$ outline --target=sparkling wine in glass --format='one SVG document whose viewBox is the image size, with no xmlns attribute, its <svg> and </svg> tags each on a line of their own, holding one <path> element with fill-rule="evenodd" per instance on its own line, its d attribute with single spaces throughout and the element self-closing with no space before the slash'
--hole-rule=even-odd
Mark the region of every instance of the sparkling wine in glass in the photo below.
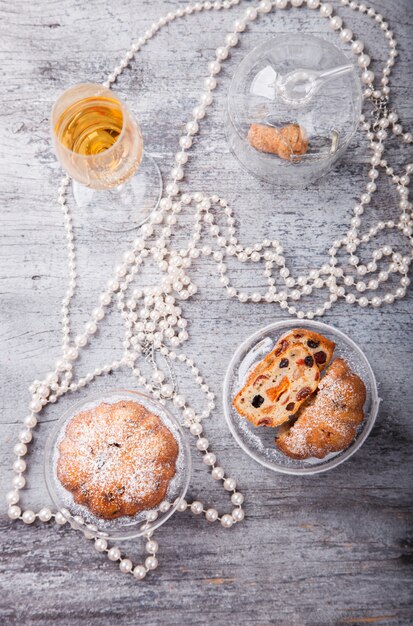
<svg viewBox="0 0 413 626">
<path fill-rule="evenodd" d="M 52 128 L 55 151 L 62 166 L 73 179 L 73 192 L 77 205 L 83 208 L 97 225 L 106 230 L 123 231 L 138 227 L 147 220 L 152 211 L 156 209 L 162 190 L 162 182 L 159 170 L 154 160 L 145 153 L 140 127 L 123 102 L 110 90 L 100 85 L 87 83 L 68 88 L 59 98 L 52 109 Z"/>
</svg>

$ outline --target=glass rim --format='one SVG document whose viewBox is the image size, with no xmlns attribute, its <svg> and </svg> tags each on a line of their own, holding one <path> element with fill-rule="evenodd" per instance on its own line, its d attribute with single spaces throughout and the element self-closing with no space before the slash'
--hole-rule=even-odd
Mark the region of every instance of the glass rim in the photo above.
<svg viewBox="0 0 413 626">
<path fill-rule="evenodd" d="M 124 136 L 126 128 L 125 113 L 123 112 L 129 113 L 129 109 L 119 96 L 110 89 L 99 83 L 86 82 L 73 85 L 62 92 L 60 94 L 52 106 L 50 123 L 52 136 L 54 142 L 59 144 L 59 147 L 68 154 L 75 155 L 80 159 L 96 159 L 104 155 L 109 155 L 114 149 Z M 66 147 L 57 136 L 55 129 L 55 125 L 54 118 L 57 106 L 66 94 L 72 90 L 79 88 L 80 87 L 87 87 L 98 88 L 106 92 L 111 98 L 119 103 L 122 113 L 122 128 L 120 133 L 113 145 L 96 155 L 83 155 L 72 150 Z M 73 101 L 75 102 L 80 101 L 82 98 Z M 133 119 L 132 114 L 131 117 Z"/>
</svg>

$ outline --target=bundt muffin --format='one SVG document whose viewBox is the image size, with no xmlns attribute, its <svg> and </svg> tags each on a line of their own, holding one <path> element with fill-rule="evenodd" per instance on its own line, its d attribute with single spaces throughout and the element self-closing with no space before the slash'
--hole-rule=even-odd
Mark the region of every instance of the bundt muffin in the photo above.
<svg viewBox="0 0 413 626">
<path fill-rule="evenodd" d="M 365 385 L 358 375 L 352 372 L 348 364 L 342 358 L 336 358 L 332 363 L 319 384 L 318 391 L 301 409 L 295 423 L 291 426 L 287 424 L 281 428 L 278 436 L 275 441 L 276 446 L 285 454 L 295 459 L 306 459 L 311 457 L 324 458 L 328 453 L 341 451 L 348 447 L 356 436 L 357 428 L 364 418 L 363 408 L 366 397 Z"/>
<path fill-rule="evenodd" d="M 133 516 L 141 511 L 154 508 L 165 498 L 170 480 L 175 474 L 179 448 L 174 436 L 158 417 L 136 402 L 122 400 L 112 404 L 104 403 L 75 415 L 68 423 L 65 434 L 58 447 L 57 476 L 63 487 L 72 493 L 75 502 L 88 508 L 95 516 L 106 519 L 113 519 L 123 516 Z"/>
</svg>

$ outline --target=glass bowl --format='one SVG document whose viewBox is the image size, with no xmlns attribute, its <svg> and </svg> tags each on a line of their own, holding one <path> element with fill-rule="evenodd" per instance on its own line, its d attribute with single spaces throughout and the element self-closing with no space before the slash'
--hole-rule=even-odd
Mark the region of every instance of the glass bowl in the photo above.
<svg viewBox="0 0 413 626">
<path fill-rule="evenodd" d="M 344 152 L 357 128 L 360 117 L 362 102 L 361 84 L 356 67 L 340 48 L 322 39 L 306 34 L 292 33 L 280 35 L 263 43 L 252 50 L 237 67 L 230 85 L 227 103 L 227 135 L 230 147 L 243 166 L 256 176 L 272 184 L 302 187 L 312 182 L 326 173 Z M 253 147 L 247 137 L 252 124 L 258 124 L 267 131 L 280 130 L 290 125 L 298 125 L 308 144 L 305 154 L 292 153 L 289 160 Z M 291 145 L 284 136 L 278 135 L 282 146 Z"/>
<path fill-rule="evenodd" d="M 255 333 L 240 345 L 232 358 L 227 370 L 224 382 L 223 397 L 224 414 L 230 430 L 240 447 L 254 460 L 274 471 L 289 474 L 314 474 L 334 468 L 346 460 L 359 449 L 369 434 L 374 424 L 378 411 L 380 400 L 378 396 L 376 380 L 370 364 L 361 349 L 346 335 L 332 326 L 319 322 L 295 320 L 283 320 L 269 325 Z M 339 452 L 331 453 L 322 459 L 311 458 L 304 460 L 295 460 L 285 455 L 274 446 L 276 430 L 272 428 L 255 427 L 245 418 L 240 416 L 232 406 L 232 400 L 243 385 L 251 368 L 267 354 L 271 351 L 280 336 L 293 328 L 306 328 L 323 335 L 336 343 L 334 357 L 342 357 L 348 362 L 352 370 L 361 377 L 366 387 L 366 399 L 364 407 L 365 418 L 358 428 L 355 439 L 347 449 Z"/>
<path fill-rule="evenodd" d="M 71 406 L 59 419 L 46 444 L 44 469 L 48 490 L 55 506 L 63 514 L 73 527 L 83 531 L 90 532 L 92 536 L 105 537 L 114 540 L 121 540 L 139 537 L 161 526 L 176 510 L 180 500 L 184 498 L 188 488 L 191 472 L 191 457 L 188 441 L 179 423 L 165 408 L 151 397 L 141 392 L 118 389 L 113 389 L 106 392 L 91 396 Z M 71 492 L 65 489 L 58 479 L 56 470 L 58 457 L 58 444 L 65 434 L 67 424 L 75 415 L 82 411 L 93 408 L 102 403 L 112 404 L 120 400 L 130 400 L 142 405 L 151 412 L 158 416 L 166 427 L 173 433 L 179 448 L 176 473 L 170 482 L 165 500 L 170 504 L 169 508 L 165 504 L 165 510 L 155 509 L 142 511 L 134 516 L 126 516 L 111 520 L 106 520 L 97 517 L 86 507 L 74 502 Z"/>
</svg>

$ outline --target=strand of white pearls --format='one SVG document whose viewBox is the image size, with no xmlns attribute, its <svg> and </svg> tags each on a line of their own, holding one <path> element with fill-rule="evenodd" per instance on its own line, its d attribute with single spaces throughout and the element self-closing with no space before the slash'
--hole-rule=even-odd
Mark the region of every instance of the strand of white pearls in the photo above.
<svg viewBox="0 0 413 626">
<path fill-rule="evenodd" d="M 408 144 L 412 143 L 412 134 L 404 131 L 395 112 L 384 108 L 372 123 L 362 116 L 361 121 L 373 154 L 366 189 L 355 207 L 350 229 L 344 237 L 334 242 L 329 251 L 331 262 L 296 279 L 290 276 L 279 240 L 266 240 L 251 247 L 243 247 L 235 237 L 234 218 L 226 200 L 216 195 L 208 197 L 199 192 L 193 194 L 181 193 L 180 186 L 191 145 L 209 106 L 213 103 L 213 94 L 222 65 L 250 23 L 274 9 L 286 9 L 288 0 L 262 0 L 256 7 L 250 6 L 225 39 L 225 45 L 216 49 L 215 57 L 208 65 L 209 74 L 204 83 L 204 90 L 179 142 L 180 146 L 166 191 L 158 209 L 141 229 L 132 249 L 124 253 L 123 262 L 107 285 L 81 334 L 77 335 L 71 344 L 69 307 L 76 285 L 76 263 L 72 223 L 66 196 L 70 179 L 65 176 L 59 188 L 58 201 L 63 210 L 68 252 L 69 286 L 62 304 L 62 358 L 56 362 L 55 370 L 29 387 L 33 399 L 15 450 L 13 489 L 7 495 L 9 517 L 31 525 L 37 518 L 44 522 L 53 520 L 60 526 L 68 521 L 62 513 L 43 508 L 37 513 L 19 508 L 20 491 L 25 485 L 26 455 L 37 420 L 36 416 L 46 404 L 55 402 L 64 393 L 77 391 L 97 377 L 125 366 L 131 367 L 141 385 L 162 403 L 171 400 L 179 408 L 214 479 L 221 481 L 225 490 L 231 493 L 232 513 L 219 516 L 215 508 L 207 508 L 199 501 L 178 503 L 178 511 L 189 510 L 196 515 L 204 514 L 209 522 L 219 520 L 227 529 L 244 518 L 243 495 L 237 491 L 235 480 L 227 476 L 211 451 L 200 421 L 209 416 L 214 407 L 215 396 L 201 376 L 192 359 L 174 350 L 187 340 L 186 321 L 177 302 L 191 297 L 198 289 L 186 272 L 200 255 L 213 258 L 228 296 L 238 298 L 240 302 L 278 302 L 281 308 L 298 318 L 320 316 L 340 298 L 351 304 L 379 306 L 404 296 L 409 280 L 407 276 L 412 256 L 403 256 L 387 244 L 375 250 L 369 263 L 362 265 L 355 253 L 362 243 L 367 243 L 384 230 L 398 230 L 413 246 L 411 205 L 408 188 L 413 165 L 407 165 L 404 173 L 397 176 L 382 155 L 389 130 Z M 380 27 L 388 41 L 389 57 L 383 70 L 380 90 L 374 87 L 375 76 L 368 68 L 371 60 L 364 50 L 364 44 L 343 26 L 341 17 L 333 14 L 333 5 L 315 0 L 291 0 L 291 6 L 318 10 L 358 58 L 365 90 L 364 97 L 378 110 L 381 103 L 387 104 L 389 76 L 397 54 L 395 39 L 383 17 L 364 4 L 342 0 L 342 4 L 371 17 Z M 123 355 L 121 359 L 96 369 L 77 381 L 73 380 L 73 363 L 95 333 L 115 295 L 118 308 L 126 326 Z M 170 361 L 185 363 L 206 398 L 208 408 L 197 414 L 172 382 L 167 381 L 168 374 L 156 367 L 149 383 L 136 362 L 147 352 L 149 347 Z M 376 181 L 382 169 L 399 191 L 401 212 L 398 220 L 380 221 L 365 234 L 360 232 L 361 218 L 377 187 Z M 136 53 L 166 24 L 178 18 L 201 11 L 229 9 L 240 0 L 227 0 L 222 2 L 203 2 L 183 7 L 159 20 L 131 48 L 104 84 L 111 86 Z M 239 291 L 232 285 L 227 273 L 226 257 L 232 257 L 243 263 L 264 261 L 268 289 L 264 294 Z M 157 545 L 148 529 L 146 549 L 149 554 L 144 565 L 133 566 L 116 546 L 109 548 L 104 537 L 95 538 L 95 548 L 119 564 L 120 569 L 140 579 L 157 566 Z M 179 213 L 191 204 L 195 207 L 195 220 L 189 245 L 178 251 L 171 250 L 170 238 Z M 137 289 L 127 298 L 127 292 L 145 259 L 150 256 L 156 261 L 164 277 L 162 287 Z M 329 300 L 313 311 L 299 311 L 291 303 L 323 287 L 330 291 Z M 374 291 L 394 273 L 401 274 L 400 285 L 394 293 L 388 292 L 383 298 L 359 296 L 345 288 L 354 287 L 356 292 Z M 346 250 L 357 278 L 338 267 L 337 254 L 340 249 Z M 200 244 L 202 229 L 206 226 L 217 245 L 217 250 Z M 377 263 L 384 257 L 391 257 L 391 263 L 367 283 L 360 278 L 378 271 Z M 222 231 L 216 222 L 213 207 L 226 216 L 226 233 Z M 285 286 L 282 290 L 277 290 L 273 273 L 275 265 Z M 87 526 L 84 534 L 89 538 L 95 537 L 93 529 Z"/>
<path fill-rule="evenodd" d="M 37 513 L 29 509 L 22 511 L 18 504 L 20 500 L 19 491 L 23 489 L 26 483 L 24 476 L 27 466 L 23 458 L 28 453 L 28 445 L 32 440 L 32 430 L 37 424 L 37 415 L 49 402 L 53 403 L 63 394 L 76 391 L 85 386 L 96 377 L 113 371 L 126 364 L 132 367 L 140 383 L 164 404 L 166 398 L 173 395 L 172 386 L 162 385 L 159 390 L 147 382 L 135 364 L 138 354 L 142 353 L 142 345 L 132 339 L 136 337 L 130 332 L 133 322 L 137 322 L 137 315 L 132 312 L 132 323 L 125 311 L 126 306 L 123 295 L 147 253 L 144 240 L 152 234 L 152 228 L 149 223 L 141 229 L 143 237 L 136 240 L 133 251 L 124 254 L 125 265 L 117 269 L 115 279 L 108 282 L 106 290 L 100 295 L 98 307 L 93 310 L 90 320 L 86 323 L 84 333 L 76 336 L 71 346 L 70 339 L 70 318 L 69 307 L 76 285 L 76 262 L 72 222 L 67 201 L 67 192 L 70 179 L 65 175 L 59 188 L 58 202 L 62 207 L 67 240 L 69 275 L 69 286 L 62 303 L 63 357 L 56 364 L 55 371 L 48 374 L 43 381 L 34 381 L 30 387 L 32 397 L 30 415 L 25 418 L 24 427 L 14 448 L 17 458 L 13 465 L 16 475 L 12 480 L 13 488 L 6 496 L 9 518 L 13 520 L 21 519 L 25 524 L 31 524 L 37 519 L 43 522 L 53 521 L 61 526 L 67 523 L 69 516 L 59 512 L 53 513 L 48 507 L 44 507 Z M 73 363 L 79 356 L 79 352 L 96 332 L 98 323 L 105 317 L 106 309 L 112 302 L 113 294 L 118 291 L 118 307 L 127 323 L 124 358 L 96 369 L 77 381 L 73 381 Z M 204 453 L 204 462 L 212 468 L 212 474 L 215 479 L 222 479 L 224 490 L 232 492 L 231 501 L 235 508 L 231 515 L 225 514 L 220 517 L 215 508 L 204 509 L 199 500 L 190 504 L 183 500 L 178 503 L 177 510 L 183 511 L 189 508 L 196 516 L 203 512 L 209 523 L 219 519 L 223 527 L 228 528 L 245 517 L 241 505 L 245 498 L 236 489 L 236 480 L 226 476 L 223 468 L 216 465 L 216 457 L 208 449 L 207 439 L 198 437 L 197 447 Z M 117 546 L 109 547 L 106 538 L 97 536 L 97 527 L 87 523 L 83 533 L 87 539 L 94 539 L 94 548 L 101 553 L 106 553 L 109 560 L 118 562 L 120 571 L 133 574 L 136 579 L 142 580 L 148 572 L 157 568 L 158 543 L 152 539 L 152 532 L 148 529 L 145 548 L 149 554 L 143 565 L 134 566 L 130 558 L 124 557 Z M 158 346 L 172 361 L 176 358 L 190 367 L 196 381 L 207 395 L 209 409 L 203 413 L 202 417 L 208 416 L 214 407 L 212 394 L 191 359 L 182 354 L 176 355 L 165 347 Z M 173 400 L 175 405 L 183 409 L 183 418 L 193 434 L 202 432 L 202 426 L 197 422 L 194 410 L 187 406 L 183 395 L 174 394 Z M 203 8 L 229 8 L 240 0 L 205 3 Z M 178 342 L 173 342 L 174 336 L 170 337 L 172 345 L 177 345 L 188 338 L 185 328 L 187 322 L 181 318 L 179 325 L 182 329 Z M 199 10 L 199 4 L 176 11 L 175 18 Z M 155 383 L 162 383 L 165 375 L 162 371 L 155 369 L 153 377 Z M 157 29 L 153 26 L 145 36 L 140 46 L 154 35 Z M 148 513 L 147 525 L 158 517 L 157 510 Z M 167 511 L 171 505 L 164 501 L 158 509 L 162 512 Z M 73 518 L 78 525 L 85 524 L 79 515 Z M 146 324 L 143 328 L 147 331 L 144 338 L 146 342 L 151 327 Z M 109 78 L 109 85 L 119 73 L 118 69 Z M 154 215 L 151 221 L 156 224 L 163 221 Z M 181 314 L 177 307 L 173 307 L 170 313 Z M 135 302 L 143 294 L 134 291 Z M 162 25 L 172 20 L 170 15 L 167 20 L 161 20 Z M 173 325 L 166 325 L 166 336 Z M 195 294 L 196 288 L 191 288 L 189 295 Z M 133 307 L 129 301 L 128 306 L 129 315 Z M 154 299 L 148 293 L 147 303 Z M 135 51 L 140 47 L 134 46 Z"/>
</svg>

